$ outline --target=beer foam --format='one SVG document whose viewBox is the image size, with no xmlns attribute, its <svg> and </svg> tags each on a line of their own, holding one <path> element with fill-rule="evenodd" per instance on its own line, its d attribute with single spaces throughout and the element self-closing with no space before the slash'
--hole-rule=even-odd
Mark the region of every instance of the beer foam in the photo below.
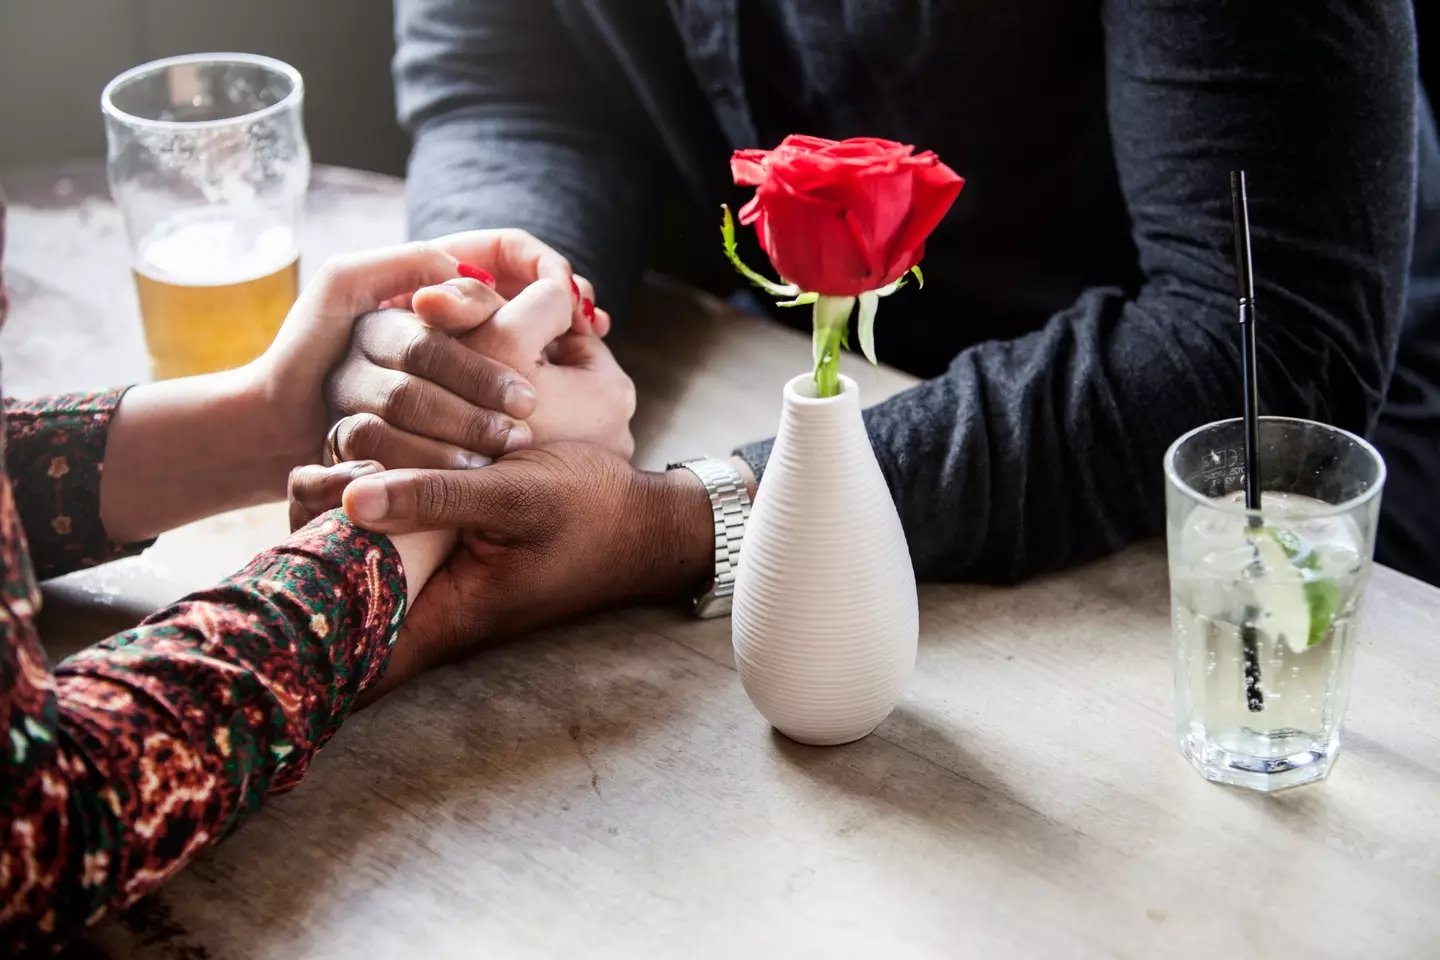
<svg viewBox="0 0 1440 960">
<path fill-rule="evenodd" d="M 153 279 L 173 284 L 197 286 L 216 286 L 242 283 L 268 275 L 286 267 L 298 257 L 298 250 L 292 228 L 271 224 L 263 225 L 236 219 L 208 219 L 161 226 L 142 242 L 135 270 Z"/>
</svg>

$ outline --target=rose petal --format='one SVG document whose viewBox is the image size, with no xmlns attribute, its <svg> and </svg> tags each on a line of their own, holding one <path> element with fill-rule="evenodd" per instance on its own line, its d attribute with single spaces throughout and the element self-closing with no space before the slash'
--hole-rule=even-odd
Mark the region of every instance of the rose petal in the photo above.
<svg viewBox="0 0 1440 960">
<path fill-rule="evenodd" d="M 886 259 L 890 262 L 885 274 L 889 279 L 885 282 L 892 282 L 917 263 L 926 240 L 948 212 L 966 182 L 950 168 L 937 160 L 933 165 L 914 172 L 911 179 L 912 196 L 907 220 L 892 241 Z"/>
<path fill-rule="evenodd" d="M 837 141 L 824 138 L 798 134 L 790 134 L 782 141 L 777 150 L 787 150 L 801 152 L 817 151 L 835 145 Z"/>
<path fill-rule="evenodd" d="M 826 201 L 788 190 L 779 178 L 771 177 L 760 189 L 764 228 L 762 244 L 783 279 L 799 286 L 802 290 L 827 295 L 855 295 L 867 289 L 870 273 L 864 250 L 856 244 L 855 232 L 843 209 Z"/>
<path fill-rule="evenodd" d="M 758 186 L 766 177 L 765 164 L 770 152 L 760 150 L 737 151 L 732 155 L 731 164 L 732 177 L 738 186 Z"/>
<path fill-rule="evenodd" d="M 743 225 L 749 225 L 759 218 L 762 214 L 758 192 L 755 196 L 741 208 L 738 214 L 739 222 Z"/>
</svg>

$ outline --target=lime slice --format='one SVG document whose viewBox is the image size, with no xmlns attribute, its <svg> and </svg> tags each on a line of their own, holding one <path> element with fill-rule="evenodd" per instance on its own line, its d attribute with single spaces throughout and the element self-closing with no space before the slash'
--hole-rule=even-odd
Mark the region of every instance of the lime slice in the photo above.
<svg viewBox="0 0 1440 960">
<path fill-rule="evenodd" d="M 1255 626 L 1277 642 L 1285 642 L 1296 654 L 1307 650 L 1312 630 L 1311 608 L 1305 589 L 1306 584 L 1287 552 L 1266 528 L 1251 538 L 1257 553 L 1260 575 L 1254 580 L 1252 587 L 1259 612 Z"/>
<path fill-rule="evenodd" d="M 1339 587 L 1333 580 L 1323 579 L 1305 582 L 1305 590 L 1310 609 L 1311 629 L 1308 641 L 1308 646 L 1314 646 L 1326 639 L 1341 605 L 1342 596 Z"/>
<path fill-rule="evenodd" d="M 1318 570 L 1318 556 L 1312 551 L 1306 551 L 1300 539 L 1292 531 L 1264 526 L 1253 539 L 1263 575 L 1255 584 L 1256 597 L 1262 612 L 1258 626 L 1275 638 L 1283 638 L 1292 651 L 1299 653 L 1322 642 L 1328 634 L 1341 604 L 1341 593 L 1337 584 L 1331 579 L 1305 580 L 1304 571 Z"/>
</svg>

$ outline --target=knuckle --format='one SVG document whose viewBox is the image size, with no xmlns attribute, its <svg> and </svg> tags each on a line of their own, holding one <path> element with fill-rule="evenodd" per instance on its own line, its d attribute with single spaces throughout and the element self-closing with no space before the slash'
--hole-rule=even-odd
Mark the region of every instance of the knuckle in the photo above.
<svg viewBox="0 0 1440 960">
<path fill-rule="evenodd" d="M 425 327 L 415 327 L 405 338 L 400 347 L 398 360 L 402 370 L 432 380 L 438 358 L 439 346 L 435 335 Z"/>
<path fill-rule="evenodd" d="M 322 264 L 315 276 L 314 282 L 324 289 L 330 290 L 341 285 L 348 279 L 350 272 L 351 258 L 344 255 L 337 255 L 329 258 Z"/>
<path fill-rule="evenodd" d="M 410 418 L 418 401 L 416 381 L 407 375 L 390 377 L 380 392 L 377 401 L 380 416 L 387 420 L 406 420 Z"/>
<path fill-rule="evenodd" d="M 445 475 L 435 472 L 427 472 L 421 475 L 417 490 L 418 500 L 416 504 L 415 513 L 418 519 L 424 522 L 437 522 L 449 515 L 452 495 L 451 489 L 452 485 Z"/>
<path fill-rule="evenodd" d="M 291 500 L 298 500 L 306 497 L 310 484 L 307 476 L 308 466 L 300 466 L 292 469 L 289 474 L 287 482 L 287 498 Z"/>
<path fill-rule="evenodd" d="M 375 459 L 384 460 L 380 455 L 385 435 L 389 429 L 388 424 L 380 417 L 373 414 L 363 413 L 348 417 L 342 422 L 336 436 L 338 449 L 345 461 Z"/>
<path fill-rule="evenodd" d="M 622 407 L 627 421 L 634 416 L 638 405 L 638 395 L 633 379 L 628 375 L 622 373 L 620 385 Z"/>
<path fill-rule="evenodd" d="M 477 506 L 474 492 L 464 480 L 464 475 L 448 471 L 430 471 L 421 475 L 418 492 L 421 501 L 416 505 L 416 515 L 422 522 L 437 524 L 463 523 L 465 518 L 474 514 Z"/>
<path fill-rule="evenodd" d="M 520 378 L 494 362 L 477 356 L 466 372 L 469 385 L 469 399 L 477 403 L 497 409 L 502 406 L 508 390 L 514 385 L 518 383 Z"/>
<path fill-rule="evenodd" d="M 477 452 L 486 453 L 497 451 L 502 447 L 513 426 L 513 422 L 492 411 L 476 409 L 468 416 L 464 431 L 466 445 Z"/>
</svg>

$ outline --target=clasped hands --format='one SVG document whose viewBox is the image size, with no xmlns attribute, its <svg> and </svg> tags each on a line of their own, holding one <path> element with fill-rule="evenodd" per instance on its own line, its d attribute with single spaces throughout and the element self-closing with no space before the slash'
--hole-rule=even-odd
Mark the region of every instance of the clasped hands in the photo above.
<svg viewBox="0 0 1440 960">
<path fill-rule="evenodd" d="M 635 388 L 602 340 L 610 317 L 593 306 L 593 290 L 556 252 L 522 231 L 466 232 L 431 242 L 432 247 L 495 278 L 494 284 L 457 276 L 392 299 L 355 322 L 348 351 L 326 377 L 325 398 L 335 425 L 330 438 L 341 462 L 294 469 L 289 486 L 292 527 L 342 503 L 352 522 L 370 530 L 407 537 L 414 565 L 433 567 L 412 606 L 377 695 L 436 664 L 452 660 L 491 642 L 608 604 L 643 598 L 684 595 L 703 581 L 713 560 L 708 501 L 689 472 L 647 473 L 630 467 Z"/>
</svg>

